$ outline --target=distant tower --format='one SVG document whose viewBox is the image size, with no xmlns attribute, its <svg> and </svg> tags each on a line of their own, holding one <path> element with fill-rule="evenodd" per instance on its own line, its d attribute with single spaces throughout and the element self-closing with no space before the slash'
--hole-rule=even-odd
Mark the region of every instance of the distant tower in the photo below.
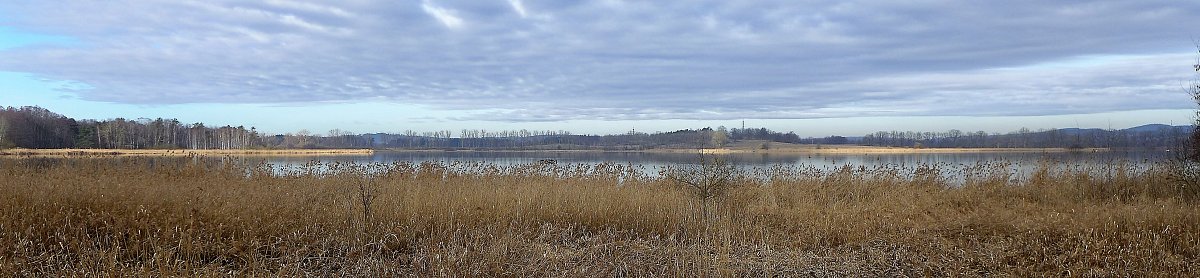
<svg viewBox="0 0 1200 278">
<path fill-rule="evenodd" d="M 745 128 L 745 122 L 743 119 L 741 126 L 743 126 L 740 128 L 744 130 Z"/>
</svg>

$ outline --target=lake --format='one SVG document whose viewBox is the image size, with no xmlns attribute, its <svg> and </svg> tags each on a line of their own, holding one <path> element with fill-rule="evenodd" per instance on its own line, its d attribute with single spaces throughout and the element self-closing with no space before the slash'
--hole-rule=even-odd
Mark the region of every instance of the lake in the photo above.
<svg viewBox="0 0 1200 278">
<path fill-rule="evenodd" d="M 994 177 L 1001 176 L 1016 180 L 1028 177 L 1039 167 L 1047 167 L 1055 171 L 1083 172 L 1105 176 L 1142 172 L 1154 165 L 1174 158 L 1174 153 L 1163 151 L 1112 151 L 1108 152 L 997 152 L 962 153 L 819 154 L 793 153 L 741 153 L 715 155 L 759 178 L 770 178 L 791 173 L 828 173 L 850 166 L 863 173 L 878 169 L 902 175 L 915 175 L 919 166 L 935 166 L 945 180 L 952 183 L 960 183 L 973 177 L 987 176 Z M 368 155 L 298 155 L 262 156 L 208 156 L 203 159 L 217 161 L 229 159 L 255 163 L 267 162 L 277 174 L 286 175 L 316 171 L 325 172 L 330 164 L 389 164 L 397 162 L 407 162 L 416 165 L 426 162 L 441 162 L 465 167 L 463 172 L 482 171 L 491 165 L 501 167 L 551 163 L 560 169 L 579 169 L 604 164 L 605 170 L 627 169 L 638 176 L 655 177 L 667 166 L 696 165 L 702 159 L 700 155 L 691 153 L 562 151 L 556 152 L 397 151 L 378 151 Z M 48 166 L 74 159 L 69 158 L 38 158 L 29 165 Z M 161 157 L 147 156 L 142 158 L 157 161 L 177 161 L 186 157 Z M 140 159 L 137 157 L 114 157 L 109 159 Z"/>
<path fill-rule="evenodd" d="M 864 154 L 809 154 L 787 153 L 751 153 L 723 154 L 718 156 L 734 164 L 747 169 L 762 169 L 778 166 L 811 168 L 821 170 L 832 170 L 842 166 L 893 167 L 910 170 L 919 165 L 936 165 L 945 170 L 953 170 L 982 163 L 993 164 L 1004 164 L 1015 177 L 1029 172 L 1041 165 L 1049 165 L 1055 169 L 1086 169 L 1093 172 L 1105 166 L 1116 166 L 1135 171 L 1152 164 L 1166 161 L 1174 157 L 1172 153 L 1164 151 L 1112 151 L 1108 152 L 996 152 L 972 153 Z M 559 165 L 565 165 L 610 163 L 639 165 L 647 175 L 656 175 L 665 165 L 696 165 L 700 155 L 683 153 L 625 152 L 485 152 L 463 151 L 441 152 L 399 151 L 380 151 L 370 155 L 358 155 L 286 156 L 266 158 L 267 162 L 282 167 L 297 166 L 314 161 L 325 163 L 336 162 L 375 163 L 410 162 L 417 164 L 424 162 L 481 162 L 503 165 L 530 164 L 550 160 Z M 947 171 L 942 174 L 955 178 L 954 171 Z"/>
<path fill-rule="evenodd" d="M 839 166 L 844 165 L 905 165 L 928 164 L 972 164 L 988 161 L 1006 161 L 1020 164 L 1035 163 L 1045 160 L 1073 164 L 1106 163 L 1120 161 L 1132 163 L 1150 163 L 1167 160 L 1173 157 L 1172 153 L 1163 151 L 1112 151 L 1108 152 L 1049 152 L 1045 153 L 1027 152 L 948 153 L 890 154 L 808 154 L 786 153 L 752 153 L 722 154 L 718 156 L 736 164 L 750 166 L 793 165 Z M 378 151 L 370 155 L 328 155 L 267 157 L 268 163 L 284 165 L 300 164 L 312 161 L 328 162 L 385 163 L 404 161 L 417 163 L 429 161 L 476 161 L 504 165 L 534 163 L 544 160 L 553 160 L 559 163 L 582 164 L 594 164 L 603 162 L 657 166 L 672 164 L 692 164 L 697 162 L 699 155 L 684 153 L 620 152 L 485 152 L 463 151 L 435 152 L 401 151 Z"/>
</svg>

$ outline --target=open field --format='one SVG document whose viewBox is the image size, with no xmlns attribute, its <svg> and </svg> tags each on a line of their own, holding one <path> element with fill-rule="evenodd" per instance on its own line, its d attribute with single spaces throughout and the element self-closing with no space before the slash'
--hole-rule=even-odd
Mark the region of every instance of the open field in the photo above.
<svg viewBox="0 0 1200 278">
<path fill-rule="evenodd" d="M 476 163 L 376 164 L 312 164 L 280 174 L 263 164 L 214 159 L 126 157 L 113 160 L 29 158 L 0 160 L 0 260 L 0 274 L 16 276 L 310 275 L 525 276 L 968 276 L 1142 276 L 1197 277 L 1200 270 L 1200 190 L 1174 182 L 1170 164 L 1134 172 L 1119 164 L 1103 169 L 1050 170 L 1047 166 L 1027 178 L 1014 179 L 988 163 L 953 169 L 920 166 L 912 169 L 846 167 L 828 171 L 799 167 L 774 167 L 732 180 L 728 191 L 707 204 L 670 180 L 646 176 L 641 171 L 614 164 L 561 166 L 550 164 L 503 166 Z M 947 184 L 941 174 L 947 170 L 966 179 L 962 186 Z"/>
<path fill-rule="evenodd" d="M 374 150 L 366 149 L 237 149 L 219 150 L 215 149 L 203 150 L 177 149 L 165 149 L 161 150 L 155 149 L 0 149 L 0 156 L 62 157 L 101 156 L 180 156 L 203 155 L 211 156 L 232 155 L 241 155 L 252 156 L 261 155 L 278 156 L 299 155 L 303 156 L 314 155 L 370 155 Z"/>
</svg>

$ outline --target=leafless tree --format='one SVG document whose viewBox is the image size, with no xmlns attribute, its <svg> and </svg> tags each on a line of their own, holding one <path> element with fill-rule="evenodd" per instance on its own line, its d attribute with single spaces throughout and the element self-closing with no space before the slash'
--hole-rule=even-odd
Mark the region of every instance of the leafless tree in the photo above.
<svg viewBox="0 0 1200 278">
<path fill-rule="evenodd" d="M 1195 113 L 1194 119 L 1195 128 L 1194 126 L 1187 151 L 1188 149 L 1187 159 L 1194 162 L 1200 162 L 1200 40 L 1194 41 L 1198 52 L 1193 68 L 1197 75 L 1190 81 L 1185 90 L 1193 99 L 1197 103 L 1198 109 Z"/>
<path fill-rule="evenodd" d="M 722 198 L 732 188 L 738 185 L 738 179 L 741 174 L 737 168 L 722 158 L 714 155 L 699 155 L 699 165 L 678 165 L 667 168 L 664 172 L 665 177 L 689 192 L 700 205 L 702 219 L 706 221 L 712 217 L 712 207 L 714 203 Z"/>
</svg>

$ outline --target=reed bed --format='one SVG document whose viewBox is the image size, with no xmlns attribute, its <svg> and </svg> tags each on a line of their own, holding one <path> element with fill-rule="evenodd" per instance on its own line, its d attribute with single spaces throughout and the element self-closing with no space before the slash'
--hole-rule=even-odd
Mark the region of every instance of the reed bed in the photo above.
<svg viewBox="0 0 1200 278">
<path fill-rule="evenodd" d="M 311 163 L 287 169 L 240 159 L 126 157 L 105 159 L 0 159 L 0 274 L 14 276 L 746 276 L 1200 276 L 1200 209 L 1195 188 L 1177 180 L 1179 165 L 1166 163 L 1136 169 L 1121 163 L 1070 168 L 1047 161 L 1027 175 L 1016 175 L 1004 163 L 823 168 L 778 166 L 740 171 L 721 195 L 704 204 L 666 175 L 648 175 L 641 166 L 622 164 L 572 165 L 537 163 L 508 166 L 470 162 L 365 164 Z"/>
</svg>

